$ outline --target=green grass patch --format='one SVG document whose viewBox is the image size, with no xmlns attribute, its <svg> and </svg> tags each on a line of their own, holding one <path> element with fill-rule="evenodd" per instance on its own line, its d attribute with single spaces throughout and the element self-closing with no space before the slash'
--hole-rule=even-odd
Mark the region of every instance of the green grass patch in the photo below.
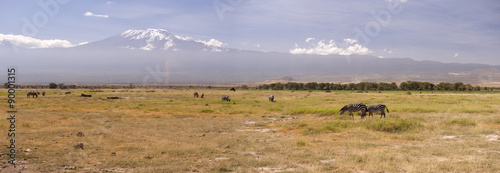
<svg viewBox="0 0 500 173">
<path fill-rule="evenodd" d="M 500 118 L 496 118 L 498 119 L 494 119 L 490 122 L 493 124 L 500 124 Z"/>
<path fill-rule="evenodd" d="M 302 122 L 297 125 L 300 127 L 304 127 L 308 125 L 307 123 L 303 122 Z"/>
<path fill-rule="evenodd" d="M 423 127 L 423 125 L 417 121 L 408 119 L 378 119 L 374 120 L 370 120 L 365 122 L 366 128 L 370 129 L 371 130 L 379 131 L 393 133 L 398 133 L 417 130 Z"/>
<path fill-rule="evenodd" d="M 335 108 L 295 108 L 290 111 L 289 114 L 295 115 L 306 114 L 310 114 L 322 116 L 329 116 L 339 114 L 338 110 Z"/>
<path fill-rule="evenodd" d="M 210 109 L 203 109 L 199 112 L 202 113 L 211 113 L 216 112 L 214 110 Z"/>
<path fill-rule="evenodd" d="M 306 146 L 307 144 L 307 142 L 302 140 L 298 141 L 296 143 L 297 146 Z"/>
<path fill-rule="evenodd" d="M 463 118 L 458 118 L 456 119 L 452 119 L 445 121 L 445 124 L 450 125 L 469 126 L 475 126 L 476 124 L 476 122 L 475 121 Z"/>
<path fill-rule="evenodd" d="M 481 108 L 473 109 L 464 107 L 460 107 L 462 108 L 453 109 L 453 112 L 464 113 L 496 113 L 497 111 L 493 109 L 487 109 Z"/>
<path fill-rule="evenodd" d="M 344 129 L 347 129 L 352 127 L 355 125 L 351 122 L 345 121 L 333 121 L 329 122 L 326 122 L 321 125 L 318 127 L 310 127 L 303 131 L 303 134 L 306 135 L 314 135 L 319 134 L 335 132 L 334 133 L 340 132 Z"/>
<path fill-rule="evenodd" d="M 414 107 L 404 107 L 402 108 L 396 109 L 396 111 L 400 112 L 417 113 L 434 113 L 439 112 L 437 108 L 433 109 L 433 108 Z"/>
<path fill-rule="evenodd" d="M 178 114 L 177 115 L 173 115 L 171 116 L 178 119 L 191 118 L 196 117 L 192 115 L 182 115 Z"/>
<path fill-rule="evenodd" d="M 284 109 L 281 107 L 269 107 L 268 110 L 273 111 L 281 111 Z"/>
</svg>

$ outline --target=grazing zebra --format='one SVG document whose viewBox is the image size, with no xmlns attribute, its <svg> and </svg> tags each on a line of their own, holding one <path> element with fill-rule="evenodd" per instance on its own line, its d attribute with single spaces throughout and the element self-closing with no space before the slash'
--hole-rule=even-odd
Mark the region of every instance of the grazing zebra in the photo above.
<svg viewBox="0 0 500 173">
<path fill-rule="evenodd" d="M 389 114 L 389 111 L 387 107 L 383 104 L 377 104 L 373 105 L 369 105 L 367 108 L 368 113 L 369 111 L 369 115 L 367 116 L 373 116 L 373 112 L 379 112 L 381 113 L 381 117 L 379 118 L 382 118 L 382 115 L 385 119 L 385 111 L 386 109 Z"/>
<path fill-rule="evenodd" d="M 366 114 L 367 108 L 365 104 L 361 103 L 358 103 L 354 104 L 350 104 L 345 106 L 340 109 L 340 115 L 342 115 L 347 111 L 349 111 L 349 115 L 353 117 L 354 119 L 354 114 L 353 116 L 352 112 L 356 112 L 361 111 L 361 118 L 365 118 L 363 117 L 367 115 Z"/>
<path fill-rule="evenodd" d="M 198 98 L 199 96 L 200 95 L 196 92 L 193 93 L 194 97 Z"/>
<path fill-rule="evenodd" d="M 28 99 L 31 95 L 32 97 L 33 98 L 38 97 L 38 94 L 36 92 L 32 91 L 31 91 L 27 93 L 27 97 Z"/>
<path fill-rule="evenodd" d="M 269 101 L 274 102 L 274 95 L 270 94 L 272 95 L 269 95 Z"/>
<path fill-rule="evenodd" d="M 226 101 L 230 102 L 231 98 L 230 100 L 229 96 L 224 95 L 223 97 L 222 95 L 222 101 Z"/>
</svg>

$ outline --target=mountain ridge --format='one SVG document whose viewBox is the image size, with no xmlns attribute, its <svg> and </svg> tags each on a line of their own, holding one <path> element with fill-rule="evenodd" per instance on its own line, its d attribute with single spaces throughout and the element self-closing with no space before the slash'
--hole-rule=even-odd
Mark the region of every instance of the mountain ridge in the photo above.
<svg viewBox="0 0 500 173">
<path fill-rule="evenodd" d="M 20 78 L 27 83 L 137 83 L 150 84 L 173 83 L 200 83 L 207 84 L 257 82 L 280 78 L 288 76 L 299 81 L 357 82 L 364 81 L 372 82 L 376 81 L 399 82 L 410 80 L 414 80 L 434 82 L 453 82 L 484 83 L 500 81 L 500 66 L 481 64 L 475 64 L 447 63 L 435 61 L 416 61 L 410 58 L 380 58 L 368 55 L 319 55 L 297 54 L 229 49 L 227 45 L 215 39 L 205 40 L 196 40 L 190 37 L 176 35 L 162 29 L 146 29 L 142 30 L 128 30 L 116 35 L 97 41 L 69 48 L 23 49 L 16 51 L 8 50 L 0 52 L 1 57 L 16 57 L 6 58 L 3 62 L 7 64 L 16 64 L 21 70 Z M 3 49 L 13 49 L 3 44 Z"/>
</svg>

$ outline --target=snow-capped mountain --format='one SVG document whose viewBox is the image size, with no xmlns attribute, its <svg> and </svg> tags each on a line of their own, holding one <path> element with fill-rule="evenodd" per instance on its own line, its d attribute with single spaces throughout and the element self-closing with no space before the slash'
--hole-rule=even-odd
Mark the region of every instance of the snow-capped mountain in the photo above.
<svg viewBox="0 0 500 173">
<path fill-rule="evenodd" d="M 148 51 L 157 50 L 171 51 L 196 50 L 209 51 L 220 52 L 227 51 L 226 44 L 223 43 L 215 39 L 210 39 L 209 41 L 201 40 L 194 40 L 193 38 L 172 34 L 166 30 L 162 29 L 145 29 L 143 30 L 128 30 L 122 33 L 109 38 L 103 40 L 82 45 L 82 47 L 103 48 L 117 48 L 121 49 L 142 50 Z"/>
<path fill-rule="evenodd" d="M 334 81 L 343 82 L 384 81 L 399 82 L 409 80 L 437 82 L 454 82 L 483 83 L 500 81 L 500 66 L 472 64 L 445 63 L 429 61 L 417 61 L 407 58 L 380 58 L 368 55 L 353 55 L 349 56 L 333 55 L 316 55 L 250 51 L 229 49 L 225 44 L 215 39 L 205 40 L 200 40 L 189 37 L 172 34 L 162 29 L 145 29 L 143 30 L 130 30 L 102 40 L 85 44 L 70 44 L 64 40 L 43 40 L 13 35 L 4 35 L 4 39 L 0 41 L 0 59 L 2 63 L 17 66 L 22 72 L 19 77 L 26 83 L 137 83 L 147 84 L 160 83 L 207 83 L 214 84 L 238 82 L 256 82 L 288 76 L 301 81 Z"/>
</svg>

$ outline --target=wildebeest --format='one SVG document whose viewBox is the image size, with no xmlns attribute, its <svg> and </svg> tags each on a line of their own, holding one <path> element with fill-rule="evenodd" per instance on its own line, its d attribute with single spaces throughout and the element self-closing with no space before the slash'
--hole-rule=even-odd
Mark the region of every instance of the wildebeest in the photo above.
<svg viewBox="0 0 500 173">
<path fill-rule="evenodd" d="M 235 92 L 235 88 L 232 88 L 229 90 Z"/>
<path fill-rule="evenodd" d="M 204 98 L 204 93 L 202 93 L 201 98 Z"/>
<path fill-rule="evenodd" d="M 66 94 L 71 94 L 71 92 L 67 92 L 64 94 L 68 95 Z"/>
<path fill-rule="evenodd" d="M 107 99 L 120 99 L 120 97 L 107 97 Z"/>
<path fill-rule="evenodd" d="M 269 101 L 274 102 L 274 95 L 270 94 L 272 95 L 269 95 Z"/>
<path fill-rule="evenodd" d="M 196 92 L 193 93 L 193 94 L 195 98 L 198 98 L 199 96 L 200 95 Z"/>
<path fill-rule="evenodd" d="M 38 94 L 36 92 L 32 91 L 31 91 L 27 93 L 27 97 L 28 99 L 31 95 L 32 97 L 33 98 L 38 97 Z"/>
<path fill-rule="evenodd" d="M 361 111 L 361 118 L 364 118 L 366 116 L 367 106 L 365 104 L 361 103 L 357 103 L 355 104 L 350 104 L 345 106 L 340 109 L 340 115 L 344 114 L 346 112 L 344 111 L 349 111 L 349 115 L 353 117 L 354 119 L 354 114 L 353 116 L 352 112 L 356 112 Z"/>
<path fill-rule="evenodd" d="M 229 96 L 224 95 L 223 97 L 222 95 L 222 101 L 226 101 L 230 102 L 230 100 Z"/>
<path fill-rule="evenodd" d="M 381 117 L 379 118 L 382 118 L 382 115 L 385 119 L 385 111 L 386 109 L 389 114 L 389 111 L 387 107 L 383 104 L 377 104 L 373 105 L 369 105 L 367 108 L 368 113 L 369 111 L 369 115 L 367 116 L 373 116 L 373 112 L 379 112 L 381 113 Z"/>
<path fill-rule="evenodd" d="M 81 97 L 92 97 L 92 95 L 88 94 L 90 95 L 82 94 L 81 93 Z"/>
<path fill-rule="evenodd" d="M 45 91 L 44 92 L 43 90 L 42 95 L 45 96 Z"/>
</svg>

